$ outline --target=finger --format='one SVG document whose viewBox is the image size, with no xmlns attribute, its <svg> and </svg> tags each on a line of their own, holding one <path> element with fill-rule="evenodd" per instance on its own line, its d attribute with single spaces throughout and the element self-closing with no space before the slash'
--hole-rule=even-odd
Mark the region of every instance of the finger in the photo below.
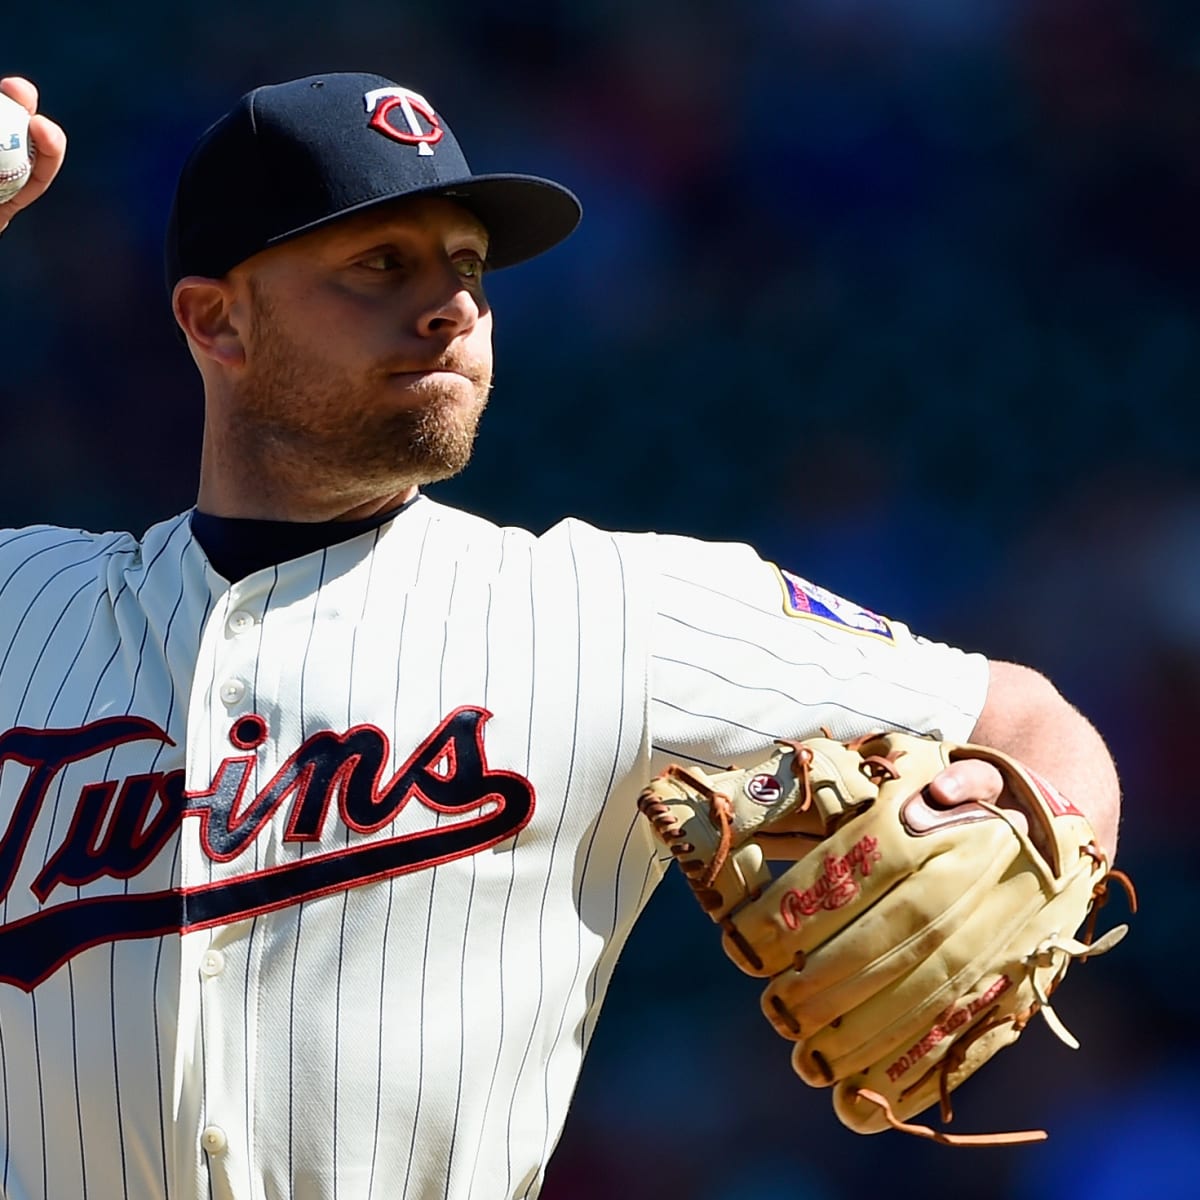
<svg viewBox="0 0 1200 1200">
<path fill-rule="evenodd" d="M 992 764 L 976 759 L 956 761 L 929 783 L 929 797 L 933 802 L 948 806 L 979 800 L 996 803 L 1000 800 L 1004 787 L 1002 776 Z"/>
<path fill-rule="evenodd" d="M 48 188 L 62 166 L 66 151 L 66 136 L 61 127 L 43 115 L 39 114 L 30 117 L 29 128 L 30 141 L 35 151 L 32 169 L 28 182 L 12 199 L 0 206 L 0 233 L 4 230 L 15 215 L 38 199 Z"/>
<path fill-rule="evenodd" d="M 36 151 L 31 180 L 27 188 L 40 183 L 43 191 L 61 168 L 66 152 L 67 138 L 64 130 L 56 123 L 43 115 L 31 116 L 29 126 L 29 137 Z"/>
<path fill-rule="evenodd" d="M 19 76 L 11 76 L 0 79 L 0 90 L 27 109 L 31 113 L 36 112 L 39 98 L 38 89 L 31 81 Z"/>
</svg>

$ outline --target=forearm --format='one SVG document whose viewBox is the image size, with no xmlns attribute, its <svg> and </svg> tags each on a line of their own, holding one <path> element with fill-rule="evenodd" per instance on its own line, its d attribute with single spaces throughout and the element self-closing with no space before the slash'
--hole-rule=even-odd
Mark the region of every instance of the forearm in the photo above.
<svg viewBox="0 0 1200 1200">
<path fill-rule="evenodd" d="M 1116 853 L 1120 804 L 1120 790 L 1115 765 L 1098 732 L 1044 677 L 1031 669 L 1014 664 L 992 661 L 987 701 L 970 740 L 1005 751 L 1043 776 L 1091 820 L 1101 847 L 1112 861 Z"/>
</svg>

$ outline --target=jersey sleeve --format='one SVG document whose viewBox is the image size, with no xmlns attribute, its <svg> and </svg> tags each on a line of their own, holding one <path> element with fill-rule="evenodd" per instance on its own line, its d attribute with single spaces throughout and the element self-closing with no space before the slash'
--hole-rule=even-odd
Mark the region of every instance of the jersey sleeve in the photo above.
<svg viewBox="0 0 1200 1200">
<path fill-rule="evenodd" d="M 721 766 L 752 763 L 774 739 L 814 736 L 824 728 L 841 740 L 882 728 L 895 728 L 964 741 L 972 730 L 987 695 L 987 658 L 915 634 L 903 623 L 872 612 L 758 556 L 750 547 L 661 535 L 656 540 L 656 592 L 648 671 L 650 737 L 655 756 Z"/>
</svg>

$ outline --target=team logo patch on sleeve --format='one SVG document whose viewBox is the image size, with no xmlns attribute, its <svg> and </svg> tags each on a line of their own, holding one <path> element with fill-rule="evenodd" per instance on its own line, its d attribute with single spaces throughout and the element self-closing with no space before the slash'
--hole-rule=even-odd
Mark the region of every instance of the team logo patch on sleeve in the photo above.
<svg viewBox="0 0 1200 1200">
<path fill-rule="evenodd" d="M 857 633 L 876 637 L 894 643 L 894 633 L 886 619 L 800 577 L 776 566 L 784 594 L 784 610 L 788 615 L 815 620 Z"/>
</svg>

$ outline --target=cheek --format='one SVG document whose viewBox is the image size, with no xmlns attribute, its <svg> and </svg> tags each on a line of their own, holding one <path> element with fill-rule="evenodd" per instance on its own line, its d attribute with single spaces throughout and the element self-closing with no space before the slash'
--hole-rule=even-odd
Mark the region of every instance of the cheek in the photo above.
<svg viewBox="0 0 1200 1200">
<path fill-rule="evenodd" d="M 298 360 L 325 374 L 352 371 L 380 358 L 394 341 L 394 330 L 376 313 L 369 310 L 361 312 L 351 303 L 327 304 L 303 312 L 303 320 L 293 323 L 289 331 L 289 341 Z"/>
<path fill-rule="evenodd" d="M 355 364 L 340 330 L 328 321 L 310 323 L 290 318 L 286 324 L 274 322 L 261 328 L 249 355 L 247 366 L 260 388 L 277 389 L 298 395 L 312 394 L 327 388 L 332 381 L 345 377 Z"/>
<path fill-rule="evenodd" d="M 468 335 L 468 343 L 476 361 L 487 366 L 490 372 L 493 361 L 493 324 L 490 310 L 482 314 L 475 327 Z"/>
</svg>

